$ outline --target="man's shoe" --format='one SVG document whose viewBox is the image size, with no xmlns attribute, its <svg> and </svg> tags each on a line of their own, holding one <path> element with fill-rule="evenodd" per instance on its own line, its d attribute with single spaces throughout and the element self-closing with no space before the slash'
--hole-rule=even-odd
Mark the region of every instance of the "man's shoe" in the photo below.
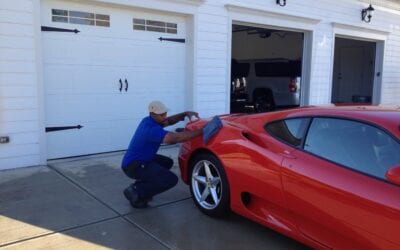
<svg viewBox="0 0 400 250">
<path fill-rule="evenodd" d="M 147 200 L 139 198 L 137 193 L 135 189 L 133 184 L 126 188 L 123 193 L 125 197 L 130 203 L 132 207 L 137 208 L 145 208 L 149 205 L 147 205 Z"/>
<path fill-rule="evenodd" d="M 129 201 L 133 199 L 135 199 L 135 201 L 138 197 L 136 191 L 134 189 L 134 185 L 132 184 L 123 191 L 125 198 Z"/>
<path fill-rule="evenodd" d="M 147 200 L 138 198 L 136 201 L 132 202 L 131 201 L 131 205 L 132 207 L 140 209 L 140 208 L 144 208 L 148 207 L 148 203 Z"/>
</svg>

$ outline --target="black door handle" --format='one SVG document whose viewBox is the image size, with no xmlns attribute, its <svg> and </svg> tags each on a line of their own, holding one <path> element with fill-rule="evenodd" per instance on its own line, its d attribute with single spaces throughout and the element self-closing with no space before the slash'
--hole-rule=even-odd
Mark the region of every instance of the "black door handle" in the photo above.
<svg viewBox="0 0 400 250">
<path fill-rule="evenodd" d="M 123 84 L 121 79 L 119 79 L 120 86 L 119 89 L 120 93 L 121 92 L 123 87 Z"/>
<path fill-rule="evenodd" d="M 127 92 L 129 85 L 127 79 L 125 79 L 125 91 Z"/>
</svg>

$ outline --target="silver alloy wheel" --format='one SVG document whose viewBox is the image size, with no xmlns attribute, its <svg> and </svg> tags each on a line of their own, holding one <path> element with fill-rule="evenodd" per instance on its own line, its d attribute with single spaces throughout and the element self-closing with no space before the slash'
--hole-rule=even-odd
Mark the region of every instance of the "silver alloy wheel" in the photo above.
<svg viewBox="0 0 400 250">
<path fill-rule="evenodd" d="M 219 172 L 215 165 L 211 162 L 207 160 L 202 160 L 197 162 L 193 169 L 191 180 L 194 197 L 199 205 L 205 209 L 211 210 L 216 208 L 221 201 L 222 193 L 222 184 Z"/>
</svg>

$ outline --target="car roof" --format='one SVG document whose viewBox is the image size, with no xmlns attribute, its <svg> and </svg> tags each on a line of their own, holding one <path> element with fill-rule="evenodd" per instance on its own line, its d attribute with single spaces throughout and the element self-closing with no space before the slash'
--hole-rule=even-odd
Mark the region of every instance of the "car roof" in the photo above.
<svg viewBox="0 0 400 250">
<path fill-rule="evenodd" d="M 249 115 L 247 119 L 240 119 L 252 128 L 251 123 L 255 125 L 253 121 L 258 120 L 264 124 L 276 120 L 299 117 L 339 117 L 354 120 L 362 120 L 367 122 L 384 128 L 392 133 L 397 137 L 400 138 L 400 106 L 388 107 L 390 106 L 379 106 L 363 105 L 355 106 L 328 105 L 324 106 L 308 106 L 285 110 L 259 114 Z M 249 120 L 246 123 L 245 120 Z"/>
<path fill-rule="evenodd" d="M 351 106 L 330 105 L 328 106 L 315 106 L 299 107 L 301 108 L 279 111 L 283 113 L 287 113 L 286 116 L 300 115 L 305 116 L 305 115 L 318 116 L 338 116 L 365 120 L 373 122 L 379 122 L 383 120 L 388 121 L 400 122 L 400 107 L 376 106 L 365 105 Z"/>
</svg>

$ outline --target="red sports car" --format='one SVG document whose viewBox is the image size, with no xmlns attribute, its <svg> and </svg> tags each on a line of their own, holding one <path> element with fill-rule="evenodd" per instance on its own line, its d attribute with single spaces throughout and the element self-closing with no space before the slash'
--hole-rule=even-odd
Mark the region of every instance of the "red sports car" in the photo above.
<svg viewBox="0 0 400 250">
<path fill-rule="evenodd" d="M 388 108 L 368 106 L 340 107 L 329 106 L 325 107 L 309 107 L 252 115 L 230 115 L 220 116 L 223 125 L 221 130 L 204 146 L 202 138 L 196 138 L 182 145 L 179 157 L 182 180 L 189 185 L 195 203 L 201 211 L 210 216 L 223 216 L 230 210 L 317 249 L 400 249 L 400 108 Z M 200 120 L 187 125 L 185 129 L 190 130 L 203 127 L 207 120 Z"/>
</svg>

